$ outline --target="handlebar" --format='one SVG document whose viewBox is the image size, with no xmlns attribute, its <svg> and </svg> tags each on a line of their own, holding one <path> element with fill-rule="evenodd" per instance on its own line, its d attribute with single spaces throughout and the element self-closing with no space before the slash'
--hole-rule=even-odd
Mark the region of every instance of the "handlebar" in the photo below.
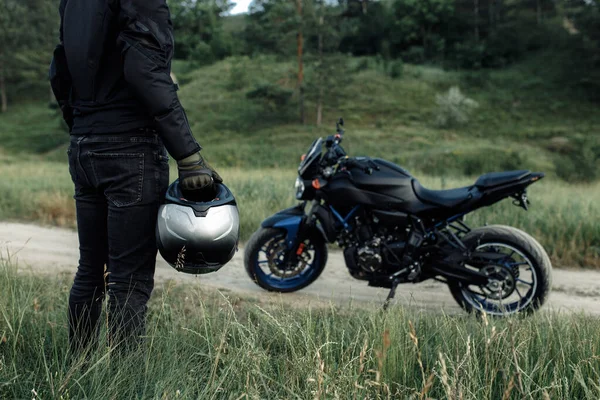
<svg viewBox="0 0 600 400">
<path fill-rule="evenodd" d="M 335 146 L 340 144 L 342 141 L 342 135 L 338 134 L 334 135 L 331 135 L 326 138 L 325 143 L 326 148 L 329 149 Z"/>
<path fill-rule="evenodd" d="M 371 174 L 375 171 L 379 171 L 380 169 L 379 165 L 369 158 L 360 159 L 352 158 L 348 158 L 343 161 L 342 165 L 347 169 L 359 168 L 366 172 L 366 173 Z"/>
</svg>

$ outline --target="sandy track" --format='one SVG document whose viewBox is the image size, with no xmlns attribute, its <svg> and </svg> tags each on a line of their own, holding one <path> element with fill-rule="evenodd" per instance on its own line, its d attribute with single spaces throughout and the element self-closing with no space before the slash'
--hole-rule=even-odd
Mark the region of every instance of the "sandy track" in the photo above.
<svg viewBox="0 0 600 400">
<path fill-rule="evenodd" d="M 248 278 L 243 266 L 243 250 L 240 250 L 233 260 L 219 272 L 199 277 L 178 273 L 159 256 L 156 275 L 158 282 L 164 282 L 169 280 L 203 286 L 256 297 L 268 296 L 273 300 L 291 301 L 296 304 L 330 301 L 343 305 L 354 303 L 379 305 L 386 297 L 388 290 L 368 287 L 366 282 L 354 280 L 348 275 L 341 252 L 331 252 L 327 267 L 320 278 L 313 284 L 300 292 L 283 295 L 269 294 L 258 287 Z M 75 271 L 78 258 L 78 240 L 75 232 L 65 229 L 41 227 L 35 225 L 12 223 L 0 223 L 0 254 L 5 258 L 10 257 L 11 261 L 18 263 L 20 271 L 30 271 L 34 273 L 53 274 Z M 569 312 L 583 312 L 600 316 L 600 272 L 563 269 L 554 269 L 553 274 L 553 289 L 549 301 L 544 308 Z M 415 285 L 399 285 L 396 297 L 396 304 L 421 308 L 455 312 L 460 310 L 451 297 L 445 285 L 434 282 L 427 282 Z"/>
</svg>

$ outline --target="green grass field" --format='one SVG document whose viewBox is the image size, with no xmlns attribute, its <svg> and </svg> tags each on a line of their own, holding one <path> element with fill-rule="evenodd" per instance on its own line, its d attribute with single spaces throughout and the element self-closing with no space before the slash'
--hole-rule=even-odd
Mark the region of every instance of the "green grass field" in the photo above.
<svg viewBox="0 0 600 400">
<path fill-rule="evenodd" d="M 331 399 L 600 399 L 600 321 L 583 315 L 562 315 L 546 310 L 533 316 L 500 319 L 392 308 L 386 315 L 369 307 L 300 307 L 225 294 L 168 282 L 158 287 L 151 300 L 145 351 L 122 357 L 106 345 L 104 325 L 101 330 L 101 348 L 81 360 L 68 353 L 66 314 L 71 275 L 48 277 L 27 275 L 0 258 L 0 398 L 5 399 Z M 385 158 L 409 168 L 428 188 L 448 188 L 471 184 L 477 175 L 496 170 L 528 168 L 548 172 L 548 177 L 530 188 L 531 208 L 527 213 L 506 201 L 468 216 L 469 225 L 504 224 L 522 228 L 540 240 L 558 267 L 600 267 L 600 169 L 598 164 L 600 115 L 596 106 L 555 82 L 551 54 L 543 54 L 502 71 L 461 73 L 432 67 L 406 65 L 402 79 L 390 79 L 374 59 L 348 59 L 345 71 L 352 71 L 352 82 L 336 91 L 337 102 L 326 106 L 323 127 L 314 126 L 314 101 L 307 100 L 308 125 L 296 124 L 295 97 L 287 107 L 274 108 L 247 98 L 246 93 L 261 84 L 272 83 L 291 90 L 294 86 L 294 64 L 269 57 L 231 59 L 197 70 L 185 63 L 175 62 L 175 70 L 182 84 L 181 98 L 205 154 L 234 192 L 240 206 L 243 240 L 247 239 L 265 217 L 295 203 L 293 186 L 298 159 L 315 137 L 330 134 L 337 116 L 347 120 L 345 146 L 350 154 Z M 55 110 L 42 103 L 20 103 L 0 117 L 0 219 L 75 227 L 75 214 L 65 152 L 68 136 Z M 435 95 L 456 86 L 480 105 L 467 126 L 442 129 L 435 127 Z"/>
<path fill-rule="evenodd" d="M 473 226 L 480 226 L 486 223 L 511 225 L 527 231 L 539 240 L 547 250 L 556 266 L 569 267 L 579 266 L 600 267 L 600 225 L 596 223 L 600 218 L 600 183 L 581 185 L 570 185 L 555 179 L 546 179 L 531 187 L 530 194 L 532 205 L 529 212 L 513 206 L 510 199 L 467 216 L 467 223 Z M 8 161 L 0 165 L 0 192 L 5 194 L 0 199 L 0 220 L 16 220 L 39 221 L 49 224 L 71 227 L 75 226 L 74 203 L 72 199 L 72 186 L 65 163 L 41 161 L 32 156 L 27 163 Z M 275 212 L 296 204 L 293 186 L 296 174 L 294 170 L 272 169 L 245 170 L 225 167 L 221 173 L 237 199 L 241 215 L 241 228 L 242 240 L 247 240 L 263 219 Z M 448 188 L 472 184 L 473 178 L 446 178 L 419 176 L 424 184 L 432 188 Z M 173 179 L 176 172 L 174 167 L 170 174 Z"/>
<path fill-rule="evenodd" d="M 393 308 L 386 314 L 374 310 L 333 306 L 295 309 L 280 303 L 268 304 L 201 290 L 198 286 L 177 286 L 169 282 L 158 288 L 151 301 L 145 351 L 123 357 L 106 346 L 104 326 L 101 330 L 100 348 L 86 359 L 72 358 L 67 345 L 66 308 L 70 276 L 48 278 L 17 274 L 15 268 L 2 261 L 0 268 L 0 398 L 7 399 L 334 399 L 597 399 L 600 395 L 600 360 L 599 356 L 600 324 L 597 318 L 544 312 L 525 318 L 493 319 Z"/>
<path fill-rule="evenodd" d="M 247 239 L 263 218 L 294 203 L 293 194 L 294 171 L 301 156 L 315 137 L 332 133 L 336 117 L 345 116 L 347 130 L 344 145 L 349 154 L 386 158 L 407 168 L 433 189 L 471 184 L 476 176 L 491 171 L 528 168 L 546 172 L 549 176 L 531 189 L 533 205 L 529 214 L 513 207 L 509 201 L 475 213 L 468 221 L 474 226 L 486 223 L 510 224 L 523 229 L 540 239 L 551 255 L 555 264 L 562 266 L 600 266 L 600 229 L 598 225 L 600 189 L 600 116 L 597 106 L 556 83 L 551 54 L 541 55 L 501 71 L 462 72 L 448 71 L 433 67 L 405 65 L 402 79 L 391 79 L 374 59 L 348 58 L 343 71 L 349 71 L 351 83 L 336 89 L 336 102 L 325 106 L 323 127 L 314 126 L 314 101 L 307 100 L 307 126 L 296 123 L 295 97 L 288 106 L 275 109 L 255 100 L 248 99 L 246 93 L 261 84 L 274 83 L 284 88 L 294 89 L 294 64 L 270 57 L 232 58 L 201 69 L 194 69 L 187 63 L 175 62 L 174 69 L 182 84 L 180 94 L 196 136 L 205 148 L 204 153 L 233 189 L 241 208 L 243 240 Z M 67 172 L 65 151 L 68 140 L 59 116 L 45 104 L 23 102 L 0 117 L 0 219 L 35 221 L 74 227 L 72 188 Z M 480 104 L 468 125 L 440 130 L 433 122 L 436 113 L 435 96 L 459 85 L 463 92 Z"/>
</svg>

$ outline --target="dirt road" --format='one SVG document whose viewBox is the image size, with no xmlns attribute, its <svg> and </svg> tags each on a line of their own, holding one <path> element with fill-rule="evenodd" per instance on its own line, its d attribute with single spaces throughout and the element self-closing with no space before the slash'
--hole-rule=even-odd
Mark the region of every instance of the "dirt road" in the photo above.
<svg viewBox="0 0 600 400">
<path fill-rule="evenodd" d="M 344 265 L 342 253 L 332 251 L 325 272 L 314 284 L 299 292 L 285 295 L 268 294 L 251 282 L 244 270 L 242 249 L 230 263 L 217 273 L 197 277 L 178 273 L 159 257 L 157 268 L 157 279 L 159 283 L 169 280 L 196 285 L 200 285 L 251 296 L 251 297 L 268 296 L 274 300 L 290 301 L 296 304 L 330 301 L 344 306 L 351 302 L 365 304 L 380 305 L 387 294 L 387 290 L 368 287 L 365 282 L 355 280 L 350 277 Z M 3 258 L 9 257 L 13 263 L 18 263 L 20 271 L 48 274 L 56 274 L 60 272 L 74 272 L 77 264 L 78 256 L 78 241 L 76 233 L 70 230 L 41 227 L 34 225 L 11 223 L 0 223 L 0 253 Z M 600 272 L 575 270 L 555 269 L 553 275 L 553 288 L 549 302 L 544 308 L 569 312 L 583 312 L 600 316 Z M 407 306 L 452 312 L 459 310 L 444 284 L 433 282 L 426 282 L 415 285 L 401 285 L 397 291 L 396 303 Z"/>
</svg>

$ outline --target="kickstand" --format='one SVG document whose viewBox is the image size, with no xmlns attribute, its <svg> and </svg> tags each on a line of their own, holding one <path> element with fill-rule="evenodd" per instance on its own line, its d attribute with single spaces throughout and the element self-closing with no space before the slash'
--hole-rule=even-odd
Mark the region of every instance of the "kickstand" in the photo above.
<svg viewBox="0 0 600 400">
<path fill-rule="evenodd" d="M 396 289 L 399 283 L 400 282 L 396 279 L 392 282 L 392 286 L 383 306 L 383 311 L 387 311 L 388 308 L 392 299 L 395 297 Z"/>
</svg>

